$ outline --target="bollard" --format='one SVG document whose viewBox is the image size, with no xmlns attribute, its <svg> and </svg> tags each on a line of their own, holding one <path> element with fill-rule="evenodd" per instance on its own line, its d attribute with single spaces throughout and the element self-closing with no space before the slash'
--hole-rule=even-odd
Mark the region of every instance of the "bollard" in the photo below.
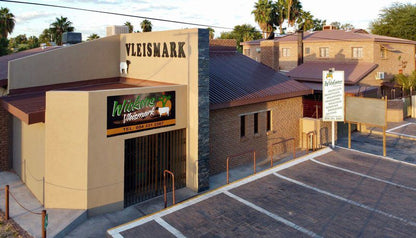
<svg viewBox="0 0 416 238">
<path fill-rule="evenodd" d="M 9 185 L 6 185 L 5 188 L 5 219 L 8 220 L 9 218 Z"/>
<path fill-rule="evenodd" d="M 47 221 L 46 219 L 47 215 L 46 210 L 42 210 L 42 238 L 46 238 L 46 233 Z"/>
</svg>

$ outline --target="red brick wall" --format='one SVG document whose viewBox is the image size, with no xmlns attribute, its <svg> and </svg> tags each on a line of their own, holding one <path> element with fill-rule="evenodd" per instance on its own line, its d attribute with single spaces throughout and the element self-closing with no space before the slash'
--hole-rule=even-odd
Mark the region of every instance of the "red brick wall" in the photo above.
<svg viewBox="0 0 416 238">
<path fill-rule="evenodd" d="M 256 150 L 257 162 L 266 159 L 269 155 L 271 144 L 295 136 L 297 145 L 299 145 L 299 119 L 303 116 L 302 97 L 287 99 L 229 108 L 210 111 L 210 175 L 226 171 L 226 156 L 236 154 L 252 149 Z M 246 114 L 246 135 L 242 139 L 240 136 L 240 115 L 260 111 L 258 117 L 259 133 L 255 135 L 253 130 L 254 126 L 254 114 Z M 249 156 L 245 156 L 233 159 L 230 167 L 234 167 L 243 164 L 250 164 L 254 160 Z M 271 109 L 272 119 L 272 130 L 266 133 L 266 111 Z M 276 154 L 292 150 L 293 146 L 292 142 L 288 142 L 287 147 L 280 146 L 274 150 Z"/>
<path fill-rule="evenodd" d="M 7 111 L 1 106 L 0 107 L 0 171 L 5 171 L 10 169 L 9 158 L 9 116 Z"/>
</svg>

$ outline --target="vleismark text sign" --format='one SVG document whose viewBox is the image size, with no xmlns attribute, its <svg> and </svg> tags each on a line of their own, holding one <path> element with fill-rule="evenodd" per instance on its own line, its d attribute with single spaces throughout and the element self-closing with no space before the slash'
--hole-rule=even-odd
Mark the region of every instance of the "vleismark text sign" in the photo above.
<svg viewBox="0 0 416 238">
<path fill-rule="evenodd" d="M 323 71 L 322 89 L 323 93 L 323 121 L 344 121 L 344 71 Z"/>
<path fill-rule="evenodd" d="M 107 137 L 146 130 L 175 125 L 176 124 L 175 113 L 175 91 L 168 91 L 170 92 L 165 92 L 141 94 L 130 95 L 110 96 L 107 97 Z"/>
</svg>

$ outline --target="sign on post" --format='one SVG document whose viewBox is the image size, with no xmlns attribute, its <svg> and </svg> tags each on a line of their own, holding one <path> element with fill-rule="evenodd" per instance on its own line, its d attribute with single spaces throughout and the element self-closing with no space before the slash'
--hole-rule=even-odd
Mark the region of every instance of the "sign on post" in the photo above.
<svg viewBox="0 0 416 238">
<path fill-rule="evenodd" d="M 335 71 L 333 68 L 327 71 L 323 71 L 322 87 L 323 97 L 323 121 L 332 121 L 332 131 L 331 135 L 332 139 L 332 148 L 336 147 L 335 146 L 335 121 L 344 121 L 344 71 Z"/>
<path fill-rule="evenodd" d="M 322 89 L 323 95 L 323 121 L 344 121 L 344 71 L 334 71 L 331 70 L 327 71 L 323 71 Z"/>
</svg>

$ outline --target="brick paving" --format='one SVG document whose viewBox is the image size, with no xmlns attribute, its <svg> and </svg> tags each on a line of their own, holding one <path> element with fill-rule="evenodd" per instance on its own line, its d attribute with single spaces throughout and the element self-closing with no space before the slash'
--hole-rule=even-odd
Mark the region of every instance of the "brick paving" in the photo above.
<svg viewBox="0 0 416 238">
<path fill-rule="evenodd" d="M 120 234 L 124 237 L 135 237 L 139 235 L 169 236 L 202 237 L 325 237 L 413 237 L 416 231 L 416 166 L 349 150 L 337 148 L 333 151 L 302 158 L 285 167 L 276 167 L 246 179 L 206 194 L 140 220 L 135 221 L 128 226 L 115 228 L 119 230 L 109 230 L 109 234 Z M 161 220 L 169 224 L 156 223 Z"/>
</svg>

